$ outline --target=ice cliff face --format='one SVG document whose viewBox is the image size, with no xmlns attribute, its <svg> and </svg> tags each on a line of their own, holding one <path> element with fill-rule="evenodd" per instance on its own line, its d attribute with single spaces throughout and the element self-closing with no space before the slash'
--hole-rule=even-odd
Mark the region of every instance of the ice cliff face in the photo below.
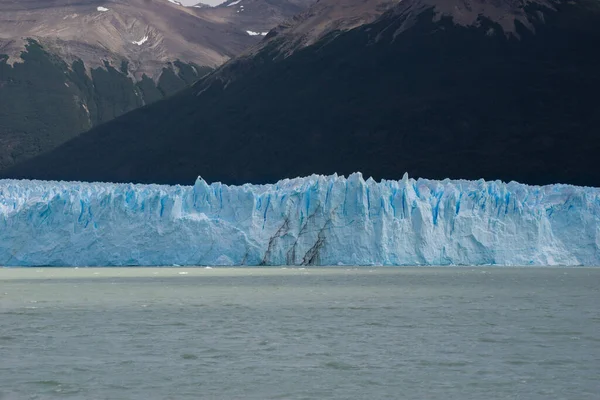
<svg viewBox="0 0 600 400">
<path fill-rule="evenodd" d="M 216 183 L 210 185 L 200 179 L 191 187 L 174 186 L 72 183 L 0 180 L 0 265 L 10 266 L 63 265 L 69 266 L 116 265 L 338 265 L 485 265 L 600 265 L 600 189 L 558 185 L 539 187 L 500 182 L 409 179 L 377 182 L 355 173 L 348 178 L 317 176 L 282 181 L 272 185 L 228 186 Z"/>
</svg>

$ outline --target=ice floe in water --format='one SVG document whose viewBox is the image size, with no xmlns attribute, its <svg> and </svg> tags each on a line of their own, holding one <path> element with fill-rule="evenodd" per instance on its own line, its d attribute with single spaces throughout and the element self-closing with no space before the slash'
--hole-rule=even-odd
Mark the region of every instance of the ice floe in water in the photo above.
<svg viewBox="0 0 600 400">
<path fill-rule="evenodd" d="M 268 185 L 227 186 L 198 179 L 194 186 L 175 186 L 2 180 L 0 184 L 0 265 L 42 266 L 47 265 L 81 266 L 114 265 L 460 265 L 600 265 L 600 189 L 565 185 L 535 186 L 501 182 L 410 179 L 376 182 L 357 173 L 347 178 L 335 175 L 288 179 Z"/>
</svg>

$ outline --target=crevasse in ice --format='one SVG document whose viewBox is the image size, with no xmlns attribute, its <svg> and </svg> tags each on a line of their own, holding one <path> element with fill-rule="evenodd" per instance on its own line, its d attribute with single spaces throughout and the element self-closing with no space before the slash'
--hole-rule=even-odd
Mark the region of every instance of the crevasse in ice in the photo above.
<svg viewBox="0 0 600 400">
<path fill-rule="evenodd" d="M 535 186 L 500 182 L 409 179 L 376 182 L 357 173 L 346 178 L 335 175 L 288 179 L 269 185 L 228 186 L 218 183 L 208 184 L 199 177 L 194 186 L 175 186 L 0 180 L 0 265 L 118 266 L 123 265 L 493 265 L 600 265 L 600 189 L 565 185 Z"/>
</svg>

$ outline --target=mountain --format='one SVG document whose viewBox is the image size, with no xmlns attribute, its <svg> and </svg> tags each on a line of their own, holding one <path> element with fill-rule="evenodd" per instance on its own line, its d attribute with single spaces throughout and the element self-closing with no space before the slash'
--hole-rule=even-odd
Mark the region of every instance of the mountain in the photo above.
<svg viewBox="0 0 600 400">
<path fill-rule="evenodd" d="M 268 30 L 308 5 L 307 1 L 301 2 L 252 0 L 251 11 L 242 16 L 231 12 L 220 12 L 218 8 L 185 7 L 175 1 L 163 0 L 52 0 L 0 0 L 0 169 L 54 147 L 90 128 L 122 114 L 170 95 L 186 87 L 210 71 L 259 41 L 263 38 L 247 32 L 252 29 Z M 272 13 L 261 12 L 261 7 L 271 9 Z"/>
<path fill-rule="evenodd" d="M 228 0 L 223 3 L 215 7 L 201 7 L 203 16 L 210 19 L 219 21 L 224 20 L 230 21 L 241 28 L 245 33 L 251 36 L 263 36 L 274 27 L 282 23 L 293 16 L 306 10 L 313 0 Z M 258 33 L 258 35 L 254 35 L 248 32 Z"/>
<path fill-rule="evenodd" d="M 6 177 L 122 182 L 191 183 L 199 174 L 208 181 L 220 180 L 227 183 L 272 182 L 279 178 L 332 173 L 348 174 L 357 170 L 376 178 L 397 178 L 404 173 L 432 178 L 499 179 L 541 184 L 558 182 L 600 186 L 600 172 L 594 159 L 600 150 L 600 52 L 600 2 L 596 0 L 569 1 L 485 0 L 406 0 L 388 3 L 369 0 L 321 0 L 295 19 L 272 30 L 261 43 L 177 95 L 125 115 L 88 132 L 57 149 L 7 171 Z"/>
</svg>

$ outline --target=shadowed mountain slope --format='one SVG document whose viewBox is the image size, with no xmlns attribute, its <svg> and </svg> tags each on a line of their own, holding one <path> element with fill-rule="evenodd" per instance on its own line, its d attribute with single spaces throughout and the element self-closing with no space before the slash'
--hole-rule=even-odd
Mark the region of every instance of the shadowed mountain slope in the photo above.
<svg viewBox="0 0 600 400">
<path fill-rule="evenodd" d="M 600 48 L 600 7 L 598 1 L 474 1 L 469 3 L 453 0 L 454 7 L 437 0 L 405 0 L 396 4 L 371 2 L 372 16 L 354 26 L 347 21 L 354 14 L 347 9 L 337 24 L 342 29 L 307 30 L 297 28 L 322 14 L 312 12 L 319 2 L 294 24 L 276 29 L 260 45 L 175 96 L 123 116 L 97 128 L 47 154 L 11 169 L 5 176 L 22 178 L 179 183 L 191 183 L 198 174 L 209 181 L 220 180 L 228 183 L 263 182 L 315 173 L 348 173 L 359 170 L 376 178 L 399 178 L 404 173 L 431 178 L 478 178 L 512 180 L 537 184 L 557 182 L 600 186 L 600 170 L 594 165 L 600 146 L 600 55 L 595 49 Z"/>
</svg>

